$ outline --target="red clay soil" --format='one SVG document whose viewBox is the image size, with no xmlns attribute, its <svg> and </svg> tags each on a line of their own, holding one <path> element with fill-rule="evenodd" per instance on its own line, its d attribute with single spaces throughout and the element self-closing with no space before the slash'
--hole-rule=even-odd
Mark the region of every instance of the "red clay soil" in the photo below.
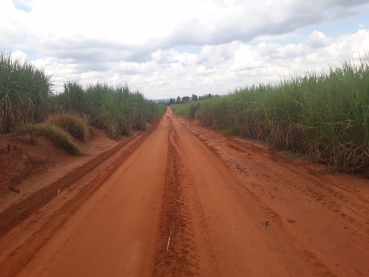
<svg viewBox="0 0 369 277">
<path fill-rule="evenodd" d="M 330 173 L 321 167 L 302 160 L 289 161 L 279 157 L 263 144 L 238 138 L 225 137 L 215 131 L 201 127 L 198 123 L 177 118 L 169 108 L 162 120 L 144 133 L 118 144 L 114 149 L 95 156 L 75 170 L 44 187 L 43 194 L 38 191 L 2 210 L 0 214 L 0 276 L 369 276 L 369 180 L 347 175 Z M 22 210 L 20 219 L 17 210 Z M 12 192 L 13 197 L 20 195 Z"/>
<path fill-rule="evenodd" d="M 61 178 L 67 173 L 93 159 L 109 149 L 117 145 L 121 141 L 115 141 L 108 138 L 102 130 L 90 126 L 90 134 L 89 143 L 83 143 L 77 140 L 73 141 L 87 154 L 80 157 L 74 157 L 66 153 L 44 137 L 40 137 L 35 134 L 32 138 L 29 134 L 16 136 L 12 135 L 6 135 L 0 136 L 0 213 L 8 207 L 25 199 L 41 188 L 49 186 L 53 182 Z M 9 190 L 10 185 L 21 192 L 18 194 Z M 130 138 L 123 138 L 124 141 Z"/>
</svg>

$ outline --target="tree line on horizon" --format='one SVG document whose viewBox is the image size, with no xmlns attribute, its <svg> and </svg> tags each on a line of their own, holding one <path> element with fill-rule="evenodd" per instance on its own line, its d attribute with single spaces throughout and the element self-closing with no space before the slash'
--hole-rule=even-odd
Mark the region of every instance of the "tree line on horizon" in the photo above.
<svg viewBox="0 0 369 277">
<path fill-rule="evenodd" d="M 175 98 L 170 98 L 170 100 L 166 102 L 165 103 L 169 104 L 167 105 L 176 104 L 181 104 L 191 102 L 208 99 L 214 97 L 219 97 L 219 95 L 206 94 L 202 96 L 198 96 L 194 94 L 193 93 L 191 97 L 187 96 L 182 97 L 178 96 L 175 100 Z"/>
</svg>

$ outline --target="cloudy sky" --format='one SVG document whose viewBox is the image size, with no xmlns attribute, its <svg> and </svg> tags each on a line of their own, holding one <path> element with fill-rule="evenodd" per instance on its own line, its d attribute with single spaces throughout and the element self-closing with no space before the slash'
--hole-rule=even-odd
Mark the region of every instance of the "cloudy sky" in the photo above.
<svg viewBox="0 0 369 277">
<path fill-rule="evenodd" d="M 311 71 L 321 71 L 331 66 L 339 65 L 344 60 L 357 60 L 369 54 L 369 0 L 176 0 L 0 0 L 0 51 L 22 57 L 40 67 L 52 76 L 55 92 L 61 92 L 65 81 L 77 81 L 85 86 L 102 80 L 113 85 L 128 84 L 130 88 L 141 91 L 147 98 L 158 99 L 197 94 L 226 94 L 236 88 L 254 84 L 276 82 L 289 76 Z"/>
</svg>

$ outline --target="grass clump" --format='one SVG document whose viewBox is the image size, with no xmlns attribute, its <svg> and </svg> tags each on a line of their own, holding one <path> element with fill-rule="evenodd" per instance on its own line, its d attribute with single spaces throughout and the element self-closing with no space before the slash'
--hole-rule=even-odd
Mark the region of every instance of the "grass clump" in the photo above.
<svg viewBox="0 0 369 277">
<path fill-rule="evenodd" d="M 305 155 L 301 154 L 301 153 L 289 151 L 283 150 L 285 151 L 280 151 L 276 153 L 276 155 L 282 158 L 290 161 L 300 159 L 300 160 L 306 158 Z"/>
<path fill-rule="evenodd" d="M 81 118 L 79 116 L 67 113 L 63 113 L 54 116 L 49 119 L 48 122 L 49 124 L 57 126 L 68 132 L 69 134 L 78 139 L 84 142 L 88 141 L 89 130 L 85 121 Z"/>
<path fill-rule="evenodd" d="M 232 126 L 223 131 L 223 134 L 226 136 L 235 136 L 240 135 L 241 131 L 241 128 L 238 126 Z"/>
<path fill-rule="evenodd" d="M 18 127 L 15 131 L 16 135 L 28 133 L 35 134 L 45 137 L 54 143 L 60 148 L 64 150 L 67 153 L 78 156 L 79 155 L 83 155 L 83 152 L 81 150 L 70 138 L 62 129 L 57 126 L 45 124 L 28 124 Z"/>
</svg>

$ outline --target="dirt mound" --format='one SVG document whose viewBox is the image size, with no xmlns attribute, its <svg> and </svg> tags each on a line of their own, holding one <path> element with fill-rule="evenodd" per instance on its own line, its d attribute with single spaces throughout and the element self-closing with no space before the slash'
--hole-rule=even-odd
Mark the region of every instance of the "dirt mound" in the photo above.
<svg viewBox="0 0 369 277">
<path fill-rule="evenodd" d="M 11 205 L 20 201 L 56 180 L 67 174 L 70 170 L 83 164 L 97 155 L 119 143 L 110 139 L 105 135 L 103 131 L 90 126 L 90 143 L 86 144 L 74 139 L 74 142 L 88 155 L 81 157 L 75 157 L 68 154 L 53 143 L 47 139 L 41 136 L 27 134 L 15 136 L 11 134 L 0 136 L 0 212 Z"/>
<path fill-rule="evenodd" d="M 5 135 L 0 140 L 0 194 L 2 195 L 7 191 L 10 186 L 18 188 L 21 184 L 23 180 L 32 176 L 41 174 L 47 171 L 50 166 L 54 166 L 61 157 L 66 155 L 63 151 L 56 148 L 53 143 L 42 137 L 34 137 L 32 138 L 28 135 L 12 136 L 14 135 Z"/>
</svg>

